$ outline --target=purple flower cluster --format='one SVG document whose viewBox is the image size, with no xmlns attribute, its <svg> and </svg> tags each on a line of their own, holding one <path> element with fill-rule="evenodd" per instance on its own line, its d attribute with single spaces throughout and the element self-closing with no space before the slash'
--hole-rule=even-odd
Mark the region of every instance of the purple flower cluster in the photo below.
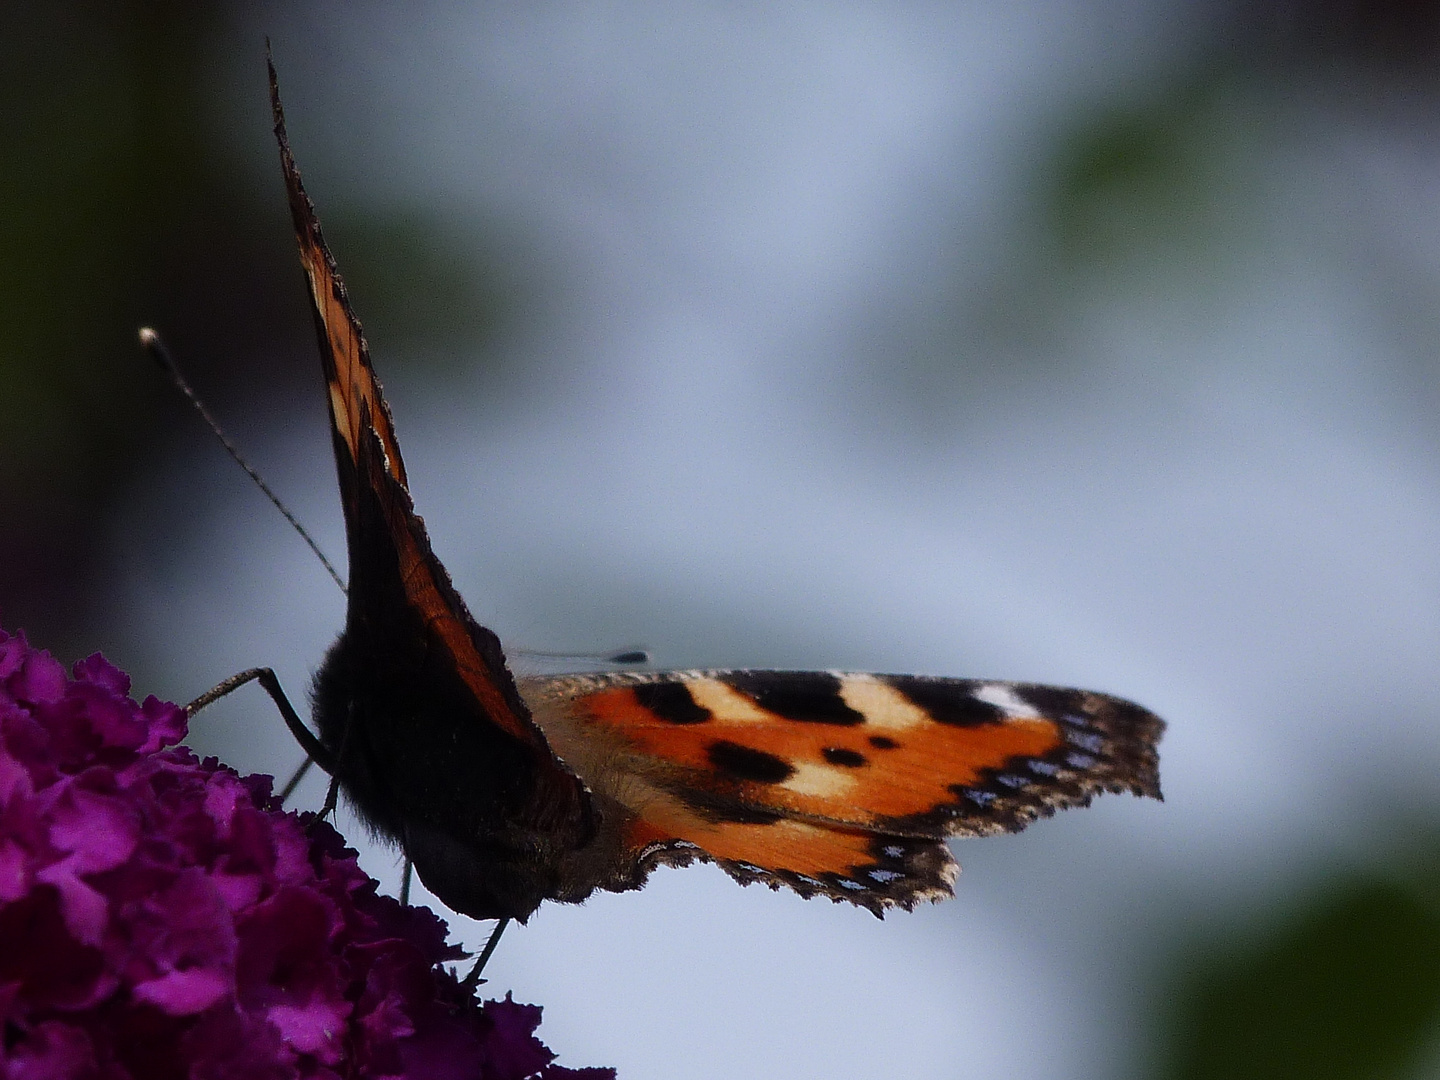
<svg viewBox="0 0 1440 1080">
<path fill-rule="evenodd" d="M 541 1009 L 504 1000 L 477 1005 L 439 964 L 460 957 L 435 914 L 382 896 L 332 828 L 279 811 L 267 777 L 245 777 L 176 745 L 186 732 L 185 712 L 152 696 L 139 706 L 128 696 L 130 679 L 97 654 L 74 665 L 73 680 L 51 656 L 0 630 L 0 1079 L 11 1080 L 71 1077 L 218 1080 L 363 1077 L 598 1080 L 614 1071 L 561 1069 L 534 1035 Z"/>
</svg>

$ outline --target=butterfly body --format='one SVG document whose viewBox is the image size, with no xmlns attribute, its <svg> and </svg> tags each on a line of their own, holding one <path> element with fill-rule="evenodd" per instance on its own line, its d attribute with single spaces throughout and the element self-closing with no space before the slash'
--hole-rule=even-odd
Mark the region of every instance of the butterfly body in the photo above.
<svg viewBox="0 0 1440 1080">
<path fill-rule="evenodd" d="M 1004 832 L 1108 790 L 1160 797 L 1156 744 L 1164 724 L 1140 706 L 1104 694 L 1037 685 L 901 675 L 752 671 L 606 672 L 515 680 L 496 636 L 473 619 L 435 554 L 411 500 L 394 428 L 362 334 L 289 150 L 272 66 L 272 106 L 294 226 L 310 290 L 328 397 L 350 565 L 346 626 L 316 675 L 313 716 L 336 778 L 370 828 L 399 846 L 438 899 L 473 918 L 527 918 L 544 900 L 581 901 L 596 890 L 638 889 L 655 866 L 712 860 L 742 883 L 756 881 L 882 910 L 949 896 L 957 869 L 946 838 Z"/>
</svg>

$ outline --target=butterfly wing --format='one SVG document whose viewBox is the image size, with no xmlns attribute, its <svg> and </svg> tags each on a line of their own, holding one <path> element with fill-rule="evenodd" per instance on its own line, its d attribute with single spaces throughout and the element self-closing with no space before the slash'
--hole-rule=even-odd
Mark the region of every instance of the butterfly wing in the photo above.
<svg viewBox="0 0 1440 1080">
<path fill-rule="evenodd" d="M 346 529 L 350 571 L 346 626 L 318 674 L 313 697 L 320 738 L 337 758 L 337 776 L 369 825 L 401 844 L 428 886 L 451 907 L 477 917 L 526 917 L 542 899 L 583 895 L 587 885 L 567 878 L 565 869 L 574 852 L 590 847 L 598 826 L 584 784 L 556 759 L 518 692 L 497 637 L 472 617 L 430 546 L 423 520 L 415 513 L 391 416 L 370 360 L 368 347 L 290 152 L 273 64 L 270 79 L 274 123 L 295 232 L 310 292 L 326 387 Z"/>
<path fill-rule="evenodd" d="M 654 863 L 712 859 L 741 881 L 762 880 L 879 909 L 949 896 L 956 869 L 944 839 L 1013 831 L 1057 809 L 1087 804 L 1101 790 L 1160 797 L 1156 746 L 1164 723 L 1135 704 L 1102 694 L 1027 684 L 896 675 L 754 671 L 569 674 L 521 681 L 521 688 L 557 753 L 595 789 L 626 808 L 626 854 L 641 877 Z"/>
</svg>

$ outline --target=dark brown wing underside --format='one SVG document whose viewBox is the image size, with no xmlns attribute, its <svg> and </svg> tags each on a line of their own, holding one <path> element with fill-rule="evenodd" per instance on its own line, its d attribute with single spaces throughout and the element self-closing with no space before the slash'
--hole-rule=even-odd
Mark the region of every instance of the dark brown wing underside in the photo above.
<svg viewBox="0 0 1440 1080">
<path fill-rule="evenodd" d="M 576 892 L 563 867 L 573 851 L 591 846 L 597 825 L 584 784 L 555 758 L 518 692 L 496 635 L 473 620 L 431 547 L 423 522 L 414 511 L 394 426 L 362 332 L 290 152 L 273 64 L 270 79 L 275 130 L 298 247 L 313 304 L 351 561 L 346 627 L 315 680 L 315 717 L 322 740 L 337 758 L 337 776 L 369 824 L 404 847 L 424 881 L 451 907 L 476 917 L 527 916 L 541 900 Z"/>
</svg>

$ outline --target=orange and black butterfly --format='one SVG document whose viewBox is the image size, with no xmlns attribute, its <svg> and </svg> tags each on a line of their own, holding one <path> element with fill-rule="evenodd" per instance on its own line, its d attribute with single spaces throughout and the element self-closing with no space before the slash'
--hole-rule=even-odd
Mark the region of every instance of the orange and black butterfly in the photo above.
<svg viewBox="0 0 1440 1080">
<path fill-rule="evenodd" d="M 346 623 L 314 681 L 314 716 L 327 765 L 367 824 L 400 847 L 430 891 L 454 910 L 479 918 L 527 918 L 544 900 L 581 901 L 596 890 L 636 890 L 655 866 L 714 861 L 735 879 L 853 902 L 876 912 L 949 896 L 957 868 L 945 840 L 1015 830 L 1060 808 L 1084 805 L 1101 790 L 1160 797 L 1157 749 L 1163 721 L 1135 704 L 1099 693 L 1029 684 L 900 675 L 765 671 L 608 672 L 515 679 L 496 636 L 473 619 L 432 549 L 411 499 L 393 424 L 361 330 L 290 153 L 272 65 L 270 75 L 275 128 L 301 258 L 313 302 L 347 532 L 350 579 Z"/>
</svg>

